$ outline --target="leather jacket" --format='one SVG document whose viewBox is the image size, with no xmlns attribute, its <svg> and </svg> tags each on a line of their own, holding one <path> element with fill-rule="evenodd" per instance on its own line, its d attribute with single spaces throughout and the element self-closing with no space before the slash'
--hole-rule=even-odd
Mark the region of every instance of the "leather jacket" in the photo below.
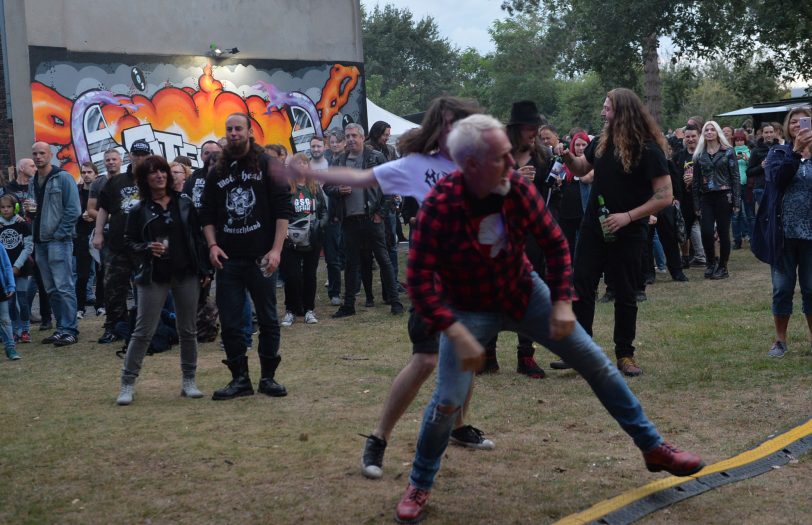
<svg viewBox="0 0 812 525">
<path fill-rule="evenodd" d="M 125 235 L 125 243 L 127 251 L 132 255 L 136 262 L 134 274 L 134 279 L 137 284 L 147 285 L 152 283 L 153 257 L 148 244 L 155 240 L 150 230 L 150 224 L 159 217 L 149 206 L 144 206 L 143 199 L 131 209 L 127 216 Z M 191 198 L 184 194 L 173 192 L 171 197 L 177 202 L 180 218 L 180 224 L 175 227 L 181 227 L 193 268 L 195 273 L 201 277 L 214 275 L 213 269 L 208 258 L 208 252 L 198 217 Z"/>
</svg>

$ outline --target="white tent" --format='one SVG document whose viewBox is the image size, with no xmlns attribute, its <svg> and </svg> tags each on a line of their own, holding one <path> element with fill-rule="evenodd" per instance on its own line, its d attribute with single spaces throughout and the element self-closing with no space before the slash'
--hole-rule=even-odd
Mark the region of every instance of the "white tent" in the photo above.
<svg viewBox="0 0 812 525">
<path fill-rule="evenodd" d="M 397 138 L 408 130 L 420 127 L 418 125 L 389 112 L 367 99 L 367 121 L 370 128 L 376 121 L 386 121 L 391 127 L 391 135 L 389 141 L 390 144 L 394 144 Z"/>
</svg>

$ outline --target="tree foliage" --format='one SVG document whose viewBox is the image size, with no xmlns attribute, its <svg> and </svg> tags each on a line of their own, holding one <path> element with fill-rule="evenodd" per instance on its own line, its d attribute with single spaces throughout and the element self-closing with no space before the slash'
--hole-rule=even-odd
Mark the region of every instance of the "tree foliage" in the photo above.
<svg viewBox="0 0 812 525">
<path fill-rule="evenodd" d="M 415 21 L 410 10 L 387 5 L 382 8 L 376 5 L 371 12 L 363 11 L 362 24 L 366 74 L 368 78 L 380 76 L 379 86 L 370 98 L 377 103 L 399 113 L 412 113 L 424 110 L 433 98 L 444 93 L 455 92 L 459 87 L 457 76 L 459 61 L 459 50 L 450 44 L 447 39 L 441 37 L 434 19 L 430 17 Z"/>
</svg>

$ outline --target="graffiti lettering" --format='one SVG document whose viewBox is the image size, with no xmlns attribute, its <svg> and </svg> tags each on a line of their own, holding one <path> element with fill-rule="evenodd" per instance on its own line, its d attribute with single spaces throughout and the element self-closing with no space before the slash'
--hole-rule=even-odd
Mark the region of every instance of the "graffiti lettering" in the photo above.
<svg viewBox="0 0 812 525">
<path fill-rule="evenodd" d="M 360 65 L 317 63 L 304 67 L 299 63 L 259 60 L 213 67 L 206 58 L 179 57 L 174 62 L 163 57 L 133 66 L 126 55 L 96 54 L 97 59 L 73 62 L 67 50 L 34 47 L 32 62 L 36 70 L 31 84 L 34 113 L 35 138 L 53 145 L 63 168 L 78 179 L 80 163 L 91 160 L 104 174 L 103 155 L 107 149 L 118 148 L 127 163 L 126 149 L 137 139 L 146 140 L 154 153 L 171 160 L 180 155 L 189 157 L 194 167 L 201 166 L 199 146 L 207 140 L 216 140 L 223 134 L 227 115 L 238 111 L 250 115 L 254 137 L 258 144 L 279 143 L 292 152 L 309 150 L 309 138 L 333 127 L 338 128 L 344 120 L 364 122 L 366 114 L 366 103 L 359 85 L 361 78 Z M 88 84 L 100 85 L 100 89 L 78 91 Z M 315 88 L 321 97 L 312 97 Z M 274 86 L 285 86 L 283 92 Z M 110 91 L 101 86 L 113 86 Z"/>
</svg>

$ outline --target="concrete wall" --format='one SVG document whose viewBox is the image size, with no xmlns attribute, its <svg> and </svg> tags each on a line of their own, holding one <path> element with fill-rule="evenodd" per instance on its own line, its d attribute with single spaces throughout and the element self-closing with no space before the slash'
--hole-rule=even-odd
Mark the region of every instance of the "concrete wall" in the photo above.
<svg viewBox="0 0 812 525">
<path fill-rule="evenodd" d="M 14 130 L 14 148 L 19 155 L 28 151 L 34 137 L 29 46 L 61 47 L 69 52 L 93 52 L 135 55 L 158 55 L 171 56 L 204 55 L 213 41 L 223 48 L 238 47 L 240 59 L 258 59 L 363 62 L 359 0 L 138 0 L 3 0 Z"/>
</svg>

